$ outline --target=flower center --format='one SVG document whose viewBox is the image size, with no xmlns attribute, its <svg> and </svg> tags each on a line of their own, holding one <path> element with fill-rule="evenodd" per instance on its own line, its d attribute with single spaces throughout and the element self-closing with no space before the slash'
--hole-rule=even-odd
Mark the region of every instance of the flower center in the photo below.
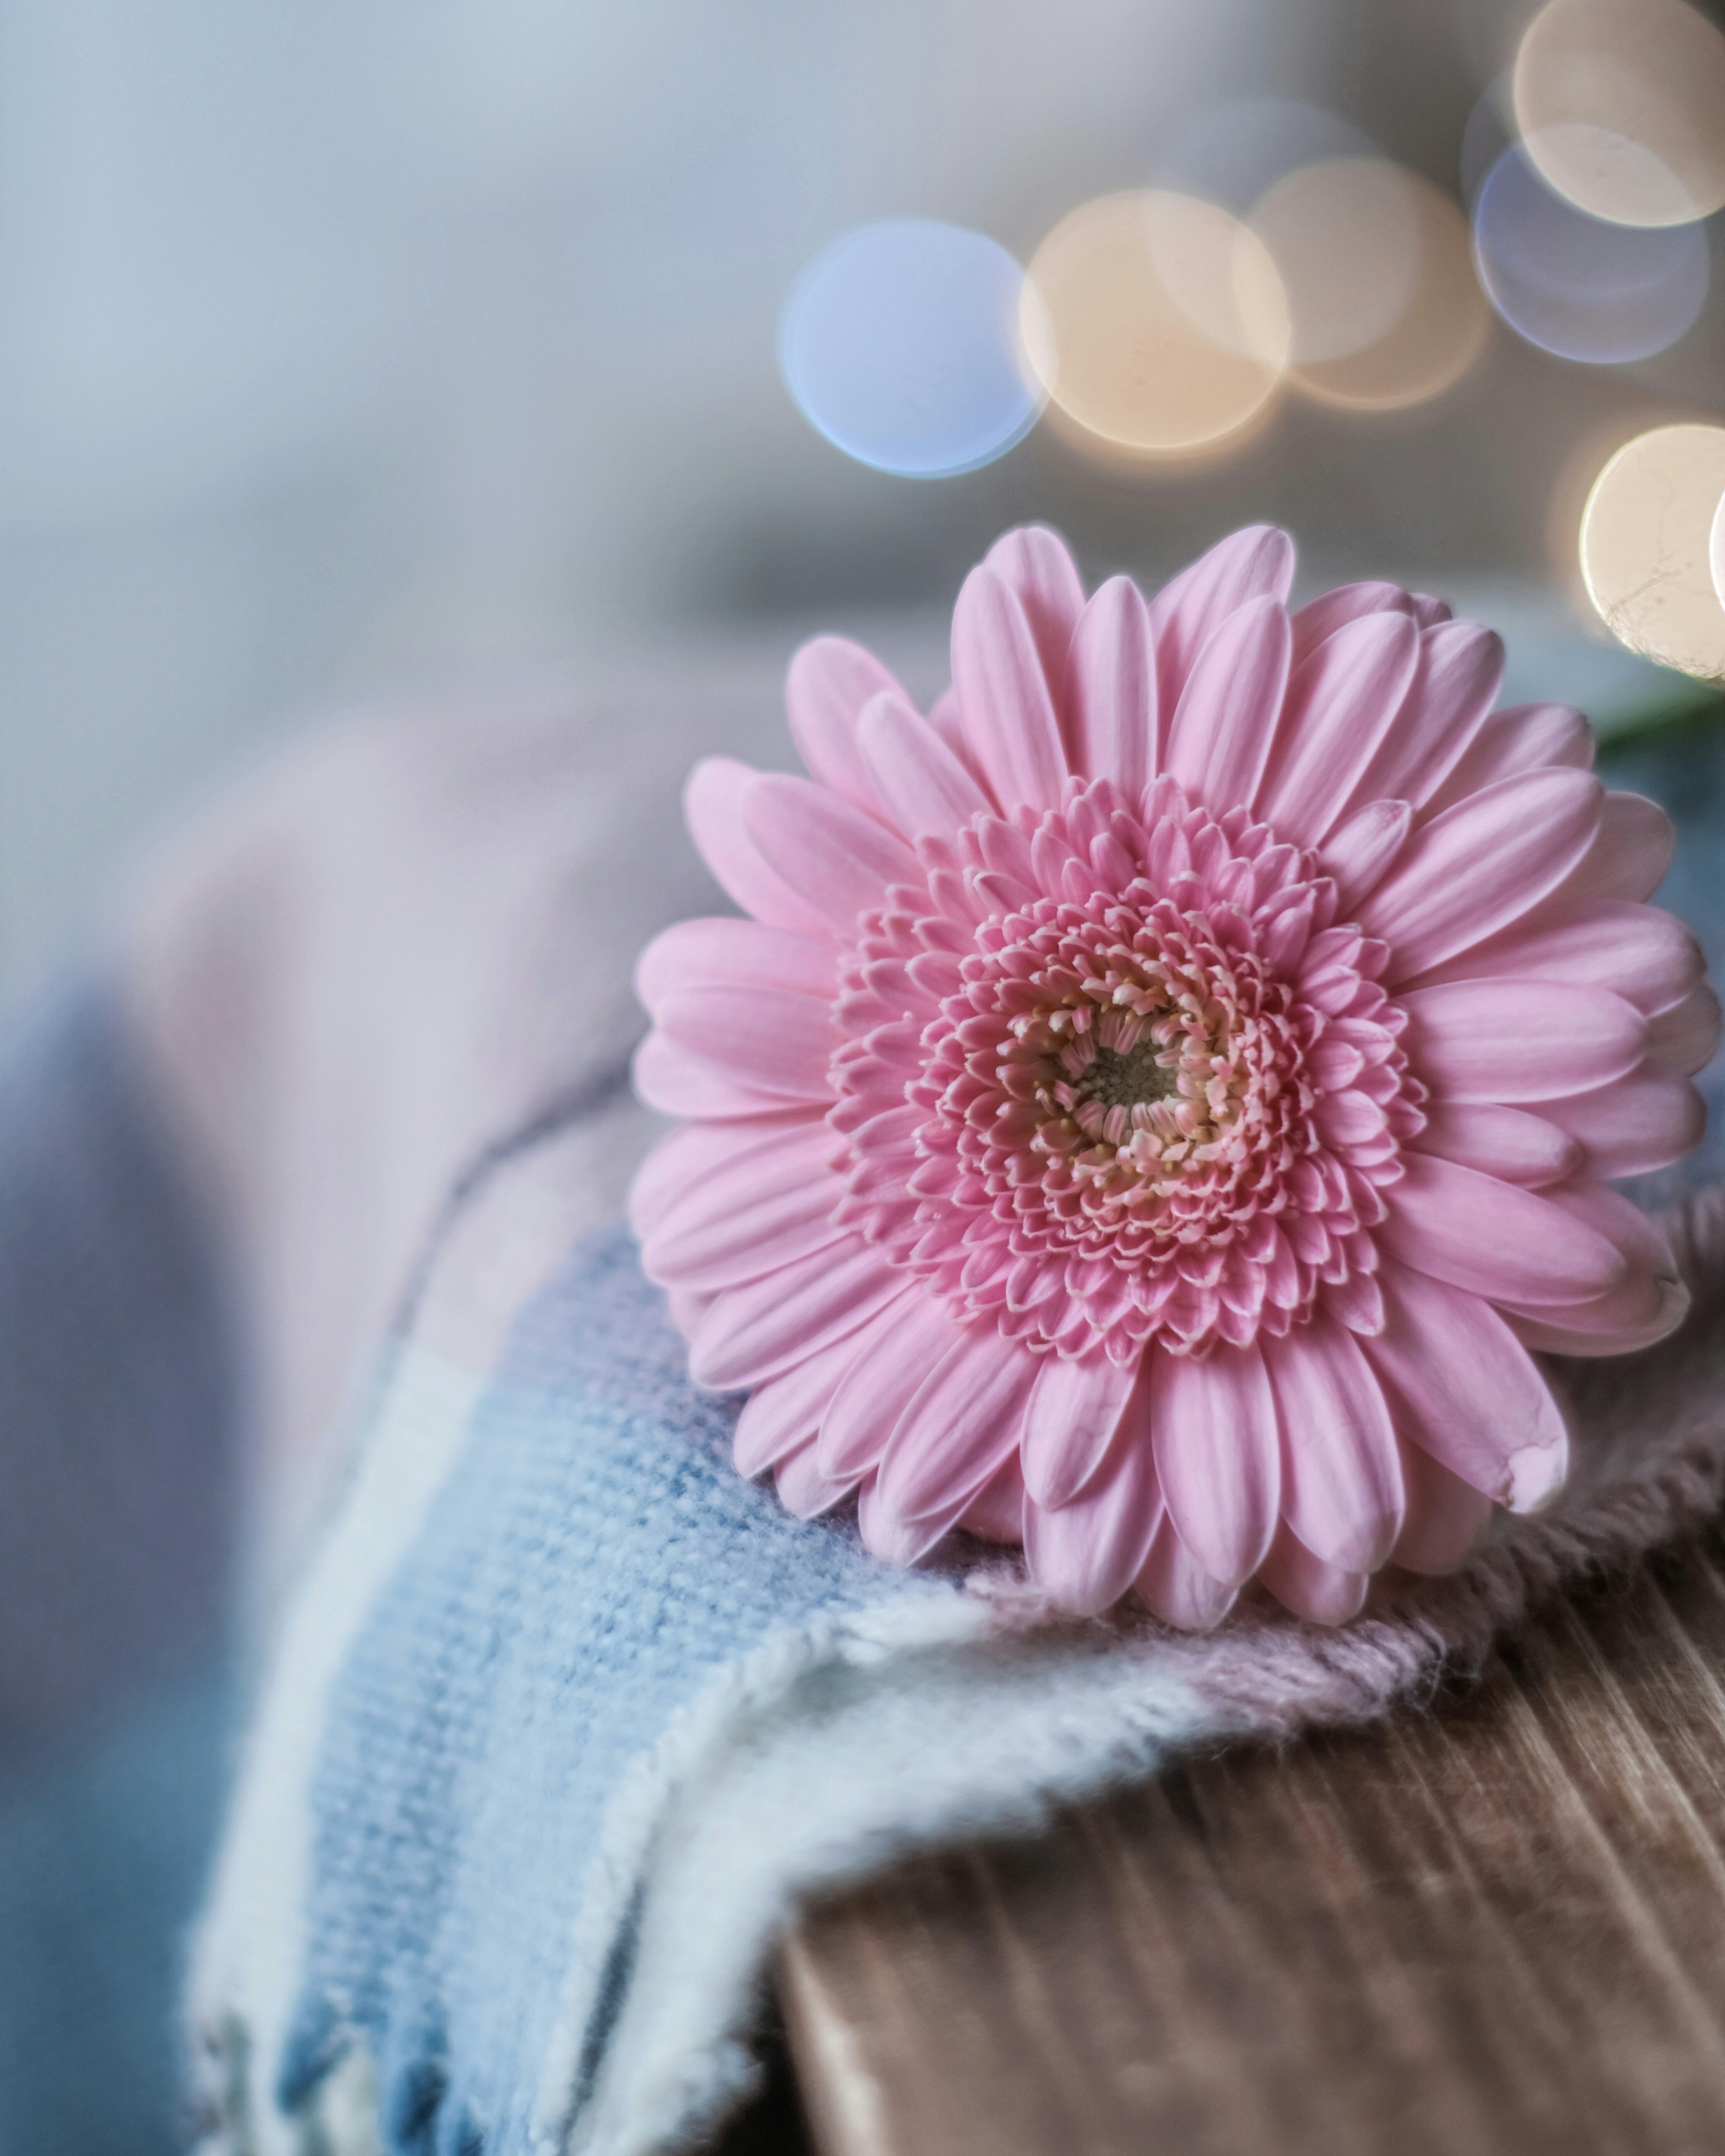
<svg viewBox="0 0 1725 2156">
<path fill-rule="evenodd" d="M 1014 1064 L 1023 1071 L 1043 1118 L 1032 1145 L 1046 1157 L 1064 1156 L 1080 1178 L 1101 1178 L 1118 1195 L 1120 1173 L 1162 1183 L 1170 1173 L 1183 1177 L 1209 1159 L 1242 1113 L 1253 1084 L 1253 1027 L 1240 1004 L 1240 984 L 1225 968 L 1212 965 L 1192 939 L 1196 922 L 1163 919 L 1159 937 L 1143 918 L 1120 909 L 1110 928 L 1127 940 L 1080 948 L 1082 940 L 1060 937 L 1040 983 L 1064 993 L 1060 1004 L 1040 1005 L 1010 1024 L 1015 1042 L 996 1075 L 1010 1092 Z"/>
<path fill-rule="evenodd" d="M 983 1317 L 1039 1350 L 1080 1356 L 1099 1344 L 1123 1363 L 1153 1336 L 1178 1354 L 1285 1333 L 1327 1292 L 1364 1302 L 1382 1199 L 1418 1111 L 1362 932 L 1332 927 L 1336 893 L 1313 862 L 1235 810 L 1220 820 L 1189 807 L 1173 781 L 1158 781 L 1140 820 L 1097 781 L 1034 823 L 975 819 L 942 857 L 929 850 L 929 910 L 870 916 L 844 978 L 831 1126 L 845 1141 L 844 1219 L 901 1265 L 931 1279 L 961 1322 Z"/>
<path fill-rule="evenodd" d="M 1097 1047 L 1094 1059 L 1073 1089 L 1081 1101 L 1092 1100 L 1106 1109 L 1117 1106 L 1126 1108 L 1171 1098 L 1179 1091 L 1177 1069 L 1165 1066 L 1155 1042 L 1148 1040 L 1126 1052 L 1106 1045 Z"/>
</svg>

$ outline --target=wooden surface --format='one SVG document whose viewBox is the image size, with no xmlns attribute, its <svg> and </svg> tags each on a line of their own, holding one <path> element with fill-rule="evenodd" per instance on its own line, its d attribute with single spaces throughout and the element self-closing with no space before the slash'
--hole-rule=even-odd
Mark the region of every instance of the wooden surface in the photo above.
<svg viewBox="0 0 1725 2156">
<path fill-rule="evenodd" d="M 1652 1564 L 1626 1584 L 1558 1609 L 1520 1638 L 1476 1689 L 1367 1731 L 1198 1762 L 1153 1787 L 1075 1815 L 1036 1843 L 924 1861 L 807 1918 L 783 1956 L 778 1985 L 802 2095 L 822 2156 L 1222 2156 L 1274 2149 L 1278 2155 L 1671 2156 L 1725 2150 L 1725 1551 L 1715 1544 Z"/>
</svg>

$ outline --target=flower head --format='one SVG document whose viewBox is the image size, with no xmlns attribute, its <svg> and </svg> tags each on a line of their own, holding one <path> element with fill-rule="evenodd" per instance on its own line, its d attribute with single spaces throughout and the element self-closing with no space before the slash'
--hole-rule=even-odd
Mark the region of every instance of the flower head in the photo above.
<svg viewBox="0 0 1725 2156">
<path fill-rule="evenodd" d="M 1702 1111 L 1688 1078 L 1717 1045 L 1720 1018 L 1692 937 L 1646 900 L 1669 859 L 1670 825 L 1651 803 L 1601 789 L 1581 716 L 1557 705 L 1492 710 L 1503 665 L 1498 638 L 1389 584 L 1348 586 L 1290 615 L 1291 542 L 1260 527 L 1227 539 L 1148 603 L 1122 578 L 1086 599 L 1065 547 L 1040 528 L 1009 534 L 967 581 L 954 617 L 952 688 L 925 718 L 870 654 L 835 638 L 805 646 L 791 669 L 789 714 L 809 779 L 705 762 L 687 795 L 696 843 L 747 917 L 684 922 L 649 947 L 638 980 L 655 1024 L 636 1063 L 642 1096 L 686 1122 L 642 1168 L 631 1208 L 648 1272 L 667 1286 L 698 1383 L 747 1390 L 736 1460 L 807 1515 L 857 1494 L 863 1537 L 880 1556 L 912 1563 L 955 1527 L 1024 1546 L 1031 1573 L 1068 1608 L 1101 1610 L 1130 1589 L 1175 1624 L 1214 1623 L 1255 1575 L 1296 1612 L 1332 1623 L 1353 1614 L 1378 1566 L 1442 1570 L 1461 1561 L 1492 1507 L 1538 1504 L 1565 1472 L 1564 1421 L 1530 1348 L 1594 1355 L 1645 1345 L 1678 1322 L 1686 1299 L 1661 1235 L 1606 1179 L 1666 1164 L 1695 1141 Z"/>
</svg>

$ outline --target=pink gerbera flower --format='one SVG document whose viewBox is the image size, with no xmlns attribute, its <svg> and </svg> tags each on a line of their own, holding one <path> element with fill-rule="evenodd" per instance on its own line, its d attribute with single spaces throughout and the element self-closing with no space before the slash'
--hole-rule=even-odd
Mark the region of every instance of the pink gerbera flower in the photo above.
<svg viewBox="0 0 1725 2156">
<path fill-rule="evenodd" d="M 1712 1051 L 1720 1018 L 1692 937 L 1646 900 L 1669 860 L 1670 824 L 1651 803 L 1600 788 L 1581 716 L 1550 704 L 1494 712 L 1502 644 L 1430 598 L 1367 583 L 1286 612 L 1294 553 L 1284 534 L 1255 527 L 1228 538 L 1147 604 L 1125 578 L 1086 598 L 1065 547 L 1040 528 L 1009 534 L 966 582 L 953 619 L 953 688 L 925 719 L 872 656 L 834 638 L 805 646 L 790 670 L 789 718 L 809 779 L 703 762 L 687 793 L 696 842 L 747 918 L 686 921 L 649 947 L 638 982 L 655 1023 L 636 1064 L 642 1096 L 687 1122 L 643 1167 L 632 1218 L 705 1387 L 747 1389 L 735 1459 L 808 1516 L 856 1494 L 868 1547 L 908 1565 L 956 1527 L 1024 1546 L 1031 1574 L 1067 1608 L 1094 1612 L 1131 1590 L 1177 1625 L 1212 1624 L 1255 1575 L 1299 1614 L 1345 1620 L 1385 1562 L 1432 1571 L 1459 1563 L 1492 1506 L 1537 1506 L 1564 1475 L 1566 1429 L 1531 1348 L 1592 1355 L 1644 1346 L 1676 1324 L 1686 1300 L 1665 1240 L 1605 1179 L 1664 1165 L 1694 1142 L 1702 1110 L 1688 1076 Z"/>
</svg>

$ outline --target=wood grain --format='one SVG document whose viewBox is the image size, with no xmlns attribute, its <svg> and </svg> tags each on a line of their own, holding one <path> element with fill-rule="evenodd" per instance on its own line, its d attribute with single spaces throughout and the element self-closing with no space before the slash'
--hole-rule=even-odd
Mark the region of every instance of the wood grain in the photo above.
<svg viewBox="0 0 1725 2156">
<path fill-rule="evenodd" d="M 1279 2156 L 1676 2156 L 1725 2149 L 1725 1549 L 1714 1543 L 1645 1567 L 1629 1583 L 1563 1605 L 1517 1638 L 1477 1687 L 1363 1731 L 1197 1761 L 1154 1785 L 1074 1815 L 1036 1841 L 918 1862 L 807 1917 L 783 1954 L 778 1984 L 803 2099 L 824 2156 L 1226 2156 L 1274 2147 Z"/>
</svg>

